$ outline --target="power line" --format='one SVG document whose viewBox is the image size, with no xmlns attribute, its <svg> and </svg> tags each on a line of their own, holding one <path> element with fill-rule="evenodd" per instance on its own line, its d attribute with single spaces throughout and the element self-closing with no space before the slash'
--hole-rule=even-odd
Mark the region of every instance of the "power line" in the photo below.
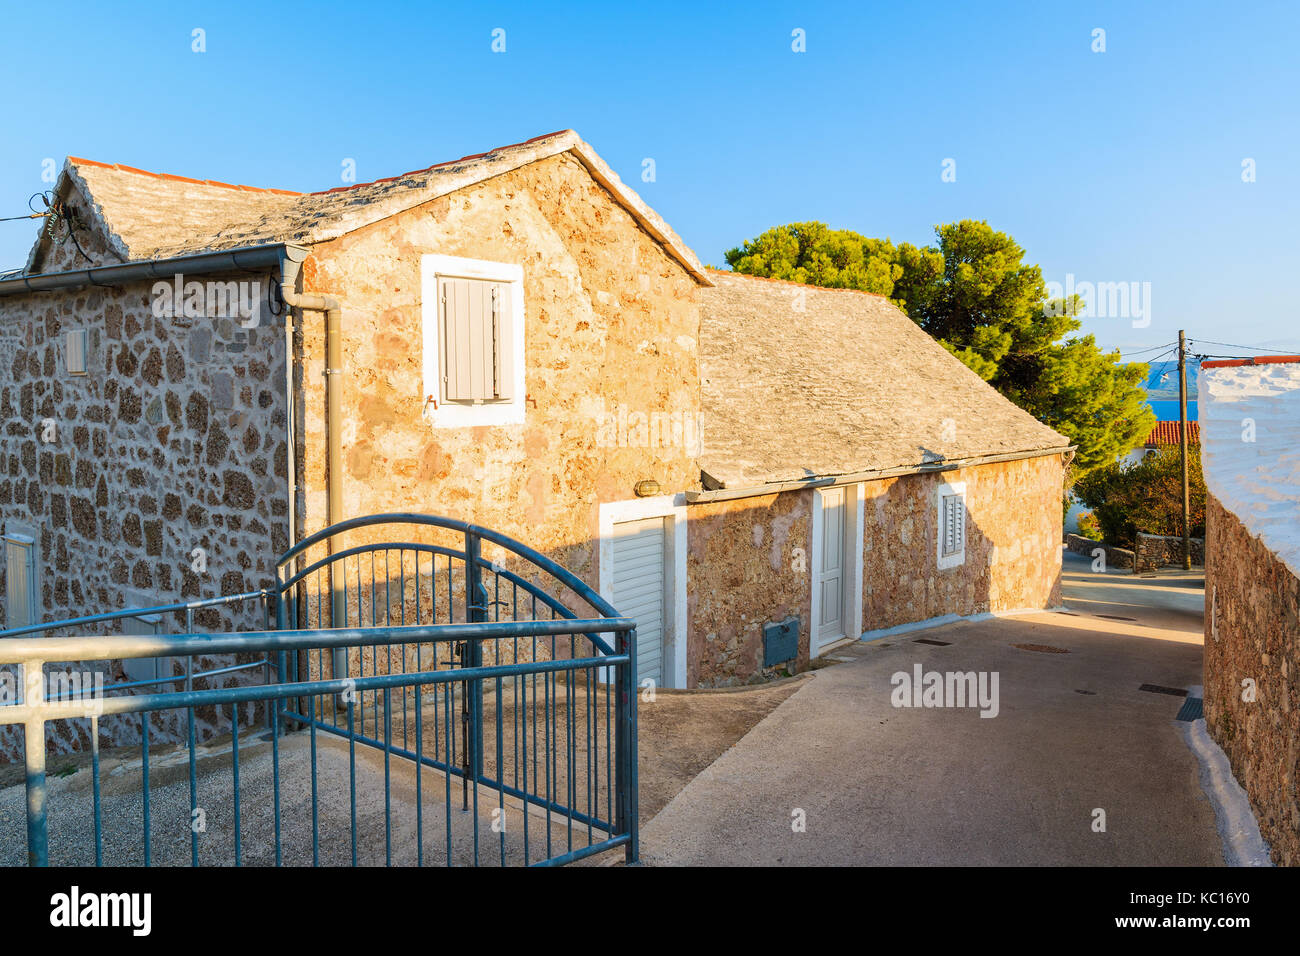
<svg viewBox="0 0 1300 956">
<path fill-rule="evenodd" d="M 1213 345 L 1238 349 L 1243 349 L 1251 351 L 1267 353 L 1275 353 L 1276 349 L 1265 348 L 1204 340 L 1188 340 L 1191 342 Z"/>
<path fill-rule="evenodd" d="M 960 349 L 1005 356 L 1023 356 L 1043 354 L 1050 346 L 1028 352 L 1011 350 L 1002 353 L 998 348 L 977 346 L 969 344 L 958 346 L 950 342 Z M 1121 354 L 1121 359 L 1126 359 L 1138 355 L 1163 349 L 1167 352 L 1177 350 L 1177 342 L 1171 342 L 1137 350 L 1126 354 L 1121 349 L 1117 349 Z"/>
<path fill-rule="evenodd" d="M 1152 365 L 1165 360 L 1167 356 L 1175 355 L 1178 350 L 1177 344 L 1174 344 L 1172 348 L 1167 349 L 1165 352 L 1153 359 L 1147 360 L 1144 364 Z"/>
<path fill-rule="evenodd" d="M 28 202 L 30 214 L 0 218 L 0 221 L 12 221 L 47 217 L 53 214 L 57 215 L 59 211 L 59 203 L 53 199 L 53 191 L 47 191 L 35 193 L 30 196 Z M 45 207 L 44 211 L 39 209 L 34 204 L 37 199 L 41 200 Z"/>
<path fill-rule="evenodd" d="M 1131 358 L 1131 357 L 1162 349 L 1167 350 L 1172 347 L 1176 347 L 1176 343 L 1171 342 L 1138 350 L 1124 354 L 1121 348 L 1121 358 Z"/>
</svg>

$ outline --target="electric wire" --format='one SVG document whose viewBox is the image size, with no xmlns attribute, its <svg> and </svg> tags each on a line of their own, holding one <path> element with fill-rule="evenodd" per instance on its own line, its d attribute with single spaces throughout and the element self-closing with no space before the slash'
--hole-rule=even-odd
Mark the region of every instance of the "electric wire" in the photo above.
<svg viewBox="0 0 1300 956">
<path fill-rule="evenodd" d="M 1136 350 L 1125 354 L 1121 348 L 1121 358 L 1128 359 L 1140 355 L 1160 350 L 1167 350 L 1171 347 L 1177 348 L 1177 343 L 1172 342 Z"/>
<path fill-rule="evenodd" d="M 1276 354 L 1276 349 L 1265 348 L 1206 340 L 1197 339 L 1193 340 L 1189 340 L 1189 345 L 1193 342 L 1201 344 L 1212 345 L 1237 349 L 1241 349 L 1269 354 Z"/>
</svg>

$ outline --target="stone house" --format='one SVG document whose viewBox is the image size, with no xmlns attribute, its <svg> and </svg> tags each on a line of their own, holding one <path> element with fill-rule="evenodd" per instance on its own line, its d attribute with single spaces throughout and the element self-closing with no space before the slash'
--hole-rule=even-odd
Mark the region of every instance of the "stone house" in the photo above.
<svg viewBox="0 0 1300 956">
<path fill-rule="evenodd" d="M 571 130 L 384 180 L 310 194 L 216 183 L 70 158 L 55 189 L 60 216 L 47 221 L 21 274 L 0 278 L 0 516 L 6 541 L 4 626 L 251 590 L 270 584 L 276 560 L 293 542 L 349 516 L 398 511 L 434 512 L 497 529 L 560 561 L 639 621 L 640 673 L 673 687 L 733 684 L 806 664 L 838 641 L 904 624 L 1059 603 L 1062 479 L 1071 443 L 998 395 L 883 298 L 708 271 L 675 233 Z M 254 611 L 208 610 L 198 623 L 214 629 L 259 627 Z"/>
<path fill-rule="evenodd" d="M 1300 865 L 1300 496 L 1300 355 L 1203 362 L 1198 391 L 1203 444 L 1202 466 L 1207 488 L 1205 560 L 1206 616 L 1204 675 L 1204 706 L 1207 729 L 1229 757 L 1234 775 L 1248 794 L 1262 833 L 1272 848 L 1274 863 Z"/>
</svg>

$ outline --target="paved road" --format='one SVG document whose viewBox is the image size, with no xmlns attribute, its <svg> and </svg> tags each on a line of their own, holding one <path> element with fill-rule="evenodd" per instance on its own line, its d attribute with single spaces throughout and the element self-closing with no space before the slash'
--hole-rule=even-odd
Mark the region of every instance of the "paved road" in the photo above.
<svg viewBox="0 0 1300 956">
<path fill-rule="evenodd" d="M 848 661 L 822 670 L 688 785 L 643 831 L 643 857 L 649 864 L 796 865 L 804 864 L 1223 865 L 1212 807 L 1200 788 L 1198 765 L 1173 723 L 1182 698 L 1138 690 L 1143 683 L 1183 688 L 1201 683 L 1201 583 L 1188 575 L 1093 574 L 1090 561 L 1067 554 L 1065 577 L 1067 610 L 973 623 L 966 622 L 851 646 L 835 655 Z M 891 676 L 920 664 L 923 671 L 980 671 L 998 674 L 998 715 L 983 719 L 976 708 L 893 707 Z M 1095 830 L 1098 809 L 1105 812 L 1105 832 Z"/>
</svg>

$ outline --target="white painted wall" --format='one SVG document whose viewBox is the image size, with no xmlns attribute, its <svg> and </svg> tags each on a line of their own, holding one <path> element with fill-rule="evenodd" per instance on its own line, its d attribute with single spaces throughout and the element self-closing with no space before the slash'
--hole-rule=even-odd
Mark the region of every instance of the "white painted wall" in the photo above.
<svg viewBox="0 0 1300 956">
<path fill-rule="evenodd" d="M 1120 458 L 1121 464 L 1126 467 L 1130 467 L 1139 463 L 1151 453 L 1151 450 L 1144 446 L 1132 450 Z"/>
<path fill-rule="evenodd" d="M 1202 368 L 1198 390 L 1203 470 L 1208 490 L 1297 575 L 1300 575 L 1300 362 L 1263 365 Z"/>
</svg>

